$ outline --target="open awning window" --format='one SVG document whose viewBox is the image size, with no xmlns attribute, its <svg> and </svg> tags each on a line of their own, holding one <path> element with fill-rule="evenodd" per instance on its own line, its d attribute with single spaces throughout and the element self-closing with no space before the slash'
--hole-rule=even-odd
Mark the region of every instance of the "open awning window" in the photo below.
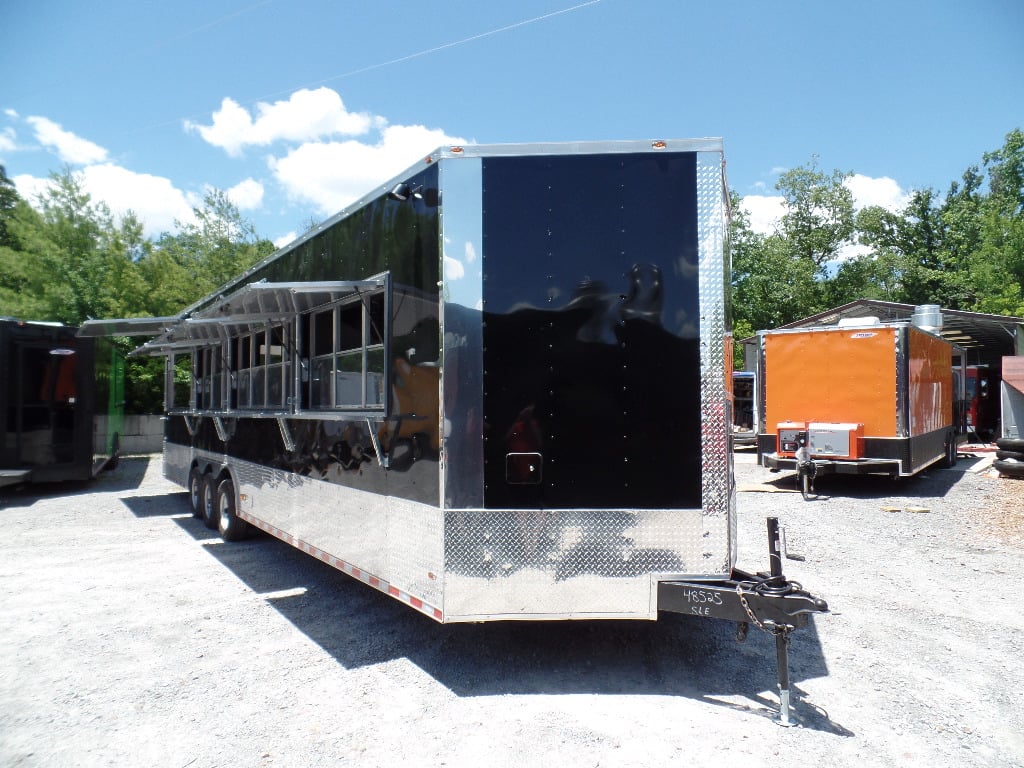
<svg viewBox="0 0 1024 768">
<path fill-rule="evenodd" d="M 306 281 L 272 283 L 261 281 L 248 284 L 230 294 L 215 298 L 188 315 L 167 317 L 90 320 L 83 324 L 78 335 L 91 337 L 108 336 L 154 336 L 152 340 L 133 351 L 131 355 L 162 355 L 218 343 L 235 334 L 239 327 L 270 324 L 288 321 L 299 315 L 357 294 L 385 289 L 388 283 L 388 274 L 384 273 L 365 280 L 349 281 Z"/>
<path fill-rule="evenodd" d="M 149 317 L 116 319 L 86 320 L 80 327 L 77 334 L 80 337 L 87 337 L 91 338 L 113 336 L 130 336 L 157 335 L 163 333 L 180 321 L 180 317 L 176 316 L 168 317 Z"/>
<path fill-rule="evenodd" d="M 263 281 L 249 284 L 229 295 L 221 297 L 193 313 L 192 317 L 199 319 L 225 319 L 233 317 L 254 317 L 279 315 L 283 313 L 303 313 L 356 293 L 381 289 L 386 286 L 387 275 L 383 274 L 366 280 L 356 281 L 323 281 L 268 283 Z"/>
</svg>

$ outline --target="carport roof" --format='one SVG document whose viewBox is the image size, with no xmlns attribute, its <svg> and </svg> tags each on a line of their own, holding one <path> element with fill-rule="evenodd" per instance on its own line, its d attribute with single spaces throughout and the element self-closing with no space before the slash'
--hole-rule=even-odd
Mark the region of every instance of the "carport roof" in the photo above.
<svg viewBox="0 0 1024 768">
<path fill-rule="evenodd" d="M 947 309 L 941 308 L 942 326 L 938 333 L 969 352 L 970 362 L 997 364 L 1003 356 L 1015 354 L 1018 329 L 1024 326 L 1024 318 Z M 864 299 L 860 299 L 782 326 L 783 329 L 836 325 L 840 320 L 877 317 L 881 322 L 909 321 L 918 305 Z"/>
</svg>

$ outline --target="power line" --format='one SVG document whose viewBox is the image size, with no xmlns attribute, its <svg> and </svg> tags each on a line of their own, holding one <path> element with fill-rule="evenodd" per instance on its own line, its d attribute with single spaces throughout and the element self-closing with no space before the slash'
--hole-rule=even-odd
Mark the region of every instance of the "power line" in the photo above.
<svg viewBox="0 0 1024 768">
<path fill-rule="evenodd" d="M 302 89 L 320 85 L 396 64 L 402 63 L 462 45 L 577 11 L 589 6 L 598 4 L 603 0 L 587 0 L 572 6 L 554 11 L 436 46 L 410 54 L 358 68 L 345 73 L 335 75 L 305 84 L 247 99 L 248 104 L 253 104 Z M 138 128 L 136 131 L 147 130 L 177 123 L 184 119 L 188 120 L 199 119 L 201 115 L 194 115 L 186 117 L 168 120 Z M 264 3 L 258 3 L 238 13 L 244 12 Z M 217 24 L 231 17 L 226 17 L 210 24 Z"/>
<path fill-rule="evenodd" d="M 304 88 L 320 85 L 377 69 L 408 61 L 478 40 L 513 30 L 558 16 L 567 14 L 601 2 L 601 0 L 588 0 L 573 6 L 555 11 L 461 39 L 386 61 L 369 65 L 293 88 L 268 94 L 257 99 L 265 99 Z"/>
</svg>

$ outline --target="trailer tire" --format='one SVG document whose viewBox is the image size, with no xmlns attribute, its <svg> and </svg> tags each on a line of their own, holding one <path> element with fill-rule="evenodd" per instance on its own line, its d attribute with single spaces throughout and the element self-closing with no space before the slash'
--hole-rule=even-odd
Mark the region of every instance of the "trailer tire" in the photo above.
<svg viewBox="0 0 1024 768">
<path fill-rule="evenodd" d="M 996 442 L 998 448 L 1010 451 L 1024 452 L 1024 439 L 1016 438 L 999 438 Z"/>
<path fill-rule="evenodd" d="M 1002 474 L 1008 476 L 1018 478 L 1024 478 L 1024 462 L 1012 460 L 1013 459 L 1006 460 L 1000 459 L 993 462 L 993 466 Z"/>
<path fill-rule="evenodd" d="M 201 484 L 202 494 L 201 503 L 202 517 L 203 521 L 207 528 L 214 530 L 218 529 L 218 511 L 215 500 L 217 480 L 213 474 L 209 472 L 203 475 Z"/>
<path fill-rule="evenodd" d="M 945 446 L 945 453 L 944 466 L 947 468 L 952 468 L 956 466 L 957 460 L 958 449 L 955 437 L 952 435 L 947 435 Z"/>
<path fill-rule="evenodd" d="M 1024 452 L 1011 450 L 996 450 L 996 457 L 999 459 L 1008 459 L 1020 462 L 1024 462 Z"/>
<path fill-rule="evenodd" d="M 221 481 L 217 486 L 215 502 L 218 513 L 218 530 L 223 540 L 231 542 L 238 541 L 247 537 L 250 532 L 249 524 L 236 515 L 236 498 L 233 480 L 229 477 Z"/>
<path fill-rule="evenodd" d="M 202 474 L 198 467 L 193 467 L 189 473 L 188 482 L 188 491 L 190 504 L 194 518 L 203 519 L 203 491 L 204 479 Z"/>
</svg>

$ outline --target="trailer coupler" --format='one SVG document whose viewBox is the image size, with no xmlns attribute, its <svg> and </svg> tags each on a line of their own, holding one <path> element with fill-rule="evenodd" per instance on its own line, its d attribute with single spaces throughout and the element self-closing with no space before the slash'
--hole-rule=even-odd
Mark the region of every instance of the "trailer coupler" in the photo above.
<svg viewBox="0 0 1024 768">
<path fill-rule="evenodd" d="M 806 592 L 798 582 L 788 580 L 783 576 L 778 518 L 770 517 L 767 521 L 769 544 L 770 573 L 749 574 L 734 568 L 730 578 L 717 581 L 665 581 L 658 584 L 658 608 L 665 611 L 738 622 L 737 639 L 744 640 L 750 624 L 775 637 L 780 708 L 777 723 L 786 726 L 794 725 L 791 714 L 788 650 L 791 631 L 808 625 L 810 614 L 828 612 L 827 602 Z"/>
</svg>

